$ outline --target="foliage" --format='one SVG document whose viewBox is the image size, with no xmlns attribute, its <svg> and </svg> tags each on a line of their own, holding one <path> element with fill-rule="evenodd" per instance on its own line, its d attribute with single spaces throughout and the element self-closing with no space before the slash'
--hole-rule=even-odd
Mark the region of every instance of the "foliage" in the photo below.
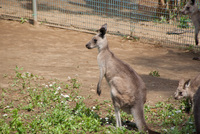
<svg viewBox="0 0 200 134">
<path fill-rule="evenodd" d="M 22 16 L 20 24 L 21 23 L 22 24 L 29 21 L 28 20 L 27 18 L 23 18 Z"/>
<path fill-rule="evenodd" d="M 76 78 L 69 79 L 64 82 L 60 82 L 58 79 L 47 80 L 43 77 L 27 72 L 23 72 L 23 68 L 16 66 L 14 75 L 4 75 L 3 78 L 7 80 L 10 86 L 6 88 L 0 88 L 1 97 L 0 98 L 0 133 L 6 134 L 11 133 L 66 133 L 117 133 L 121 134 L 126 133 L 141 133 L 136 130 L 128 130 L 128 124 L 134 124 L 131 115 L 121 112 L 123 127 L 121 128 L 114 128 L 116 122 L 113 108 L 111 101 L 105 100 L 102 103 L 97 100 L 93 100 L 94 104 L 90 107 L 87 106 L 88 99 L 92 103 L 90 96 L 86 98 L 79 96 L 79 89 L 81 86 Z M 144 108 L 145 112 L 145 117 L 148 124 L 152 124 L 154 127 L 158 126 L 158 131 L 165 133 L 174 133 L 178 134 L 195 132 L 193 121 L 193 116 L 190 116 L 184 112 L 185 103 L 181 102 L 175 105 L 170 99 L 166 102 L 159 102 L 154 106 L 149 106 L 147 103 Z M 151 127 L 154 131 L 156 129 Z M 132 125 L 131 127 L 136 127 Z"/>
<path fill-rule="evenodd" d="M 150 122 L 162 128 L 162 132 L 164 133 L 168 133 L 172 134 L 176 133 L 177 134 L 189 133 L 193 133 L 195 132 L 193 115 L 191 113 L 190 115 L 185 113 L 185 102 L 183 101 L 179 101 L 180 107 L 175 106 L 173 103 L 169 103 L 173 100 L 169 99 L 168 101 L 164 102 L 159 102 L 154 106 L 149 106 L 145 105 L 145 110 L 146 114 L 148 112 L 152 117 L 147 116 L 147 119 L 152 118 L 149 120 L 151 120 Z M 157 124 L 155 124 L 155 122 L 157 119 Z"/>
<path fill-rule="evenodd" d="M 195 50 L 194 45 L 190 45 L 186 47 L 186 50 L 191 51 L 191 52 Z"/>
<path fill-rule="evenodd" d="M 167 23 L 167 20 L 165 16 L 161 16 L 160 18 L 155 18 L 153 21 L 153 22 L 158 23 Z"/>
<path fill-rule="evenodd" d="M 123 36 L 124 41 L 125 40 L 137 41 L 141 38 L 134 36 L 125 36 L 127 35 Z M 132 32 L 131 35 L 133 34 Z"/>
<path fill-rule="evenodd" d="M 154 77 L 160 77 L 160 76 L 159 72 L 155 70 L 156 71 L 152 71 L 148 74 Z"/>
<path fill-rule="evenodd" d="M 189 26 L 188 22 L 190 22 L 190 19 L 186 16 L 181 16 L 180 19 L 180 25 L 179 23 L 178 27 L 183 28 L 189 28 Z"/>
</svg>

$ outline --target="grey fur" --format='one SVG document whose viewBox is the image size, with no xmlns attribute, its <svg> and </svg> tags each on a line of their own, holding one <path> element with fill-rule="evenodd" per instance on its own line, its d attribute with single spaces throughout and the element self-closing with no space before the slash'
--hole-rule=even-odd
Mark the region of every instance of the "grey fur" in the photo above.
<svg viewBox="0 0 200 134">
<path fill-rule="evenodd" d="M 178 100 L 184 98 L 188 98 L 191 104 L 193 104 L 193 97 L 197 90 L 200 85 L 200 74 L 198 75 L 193 79 L 191 81 L 190 79 L 186 81 L 183 79 L 180 80 L 179 83 L 178 87 L 175 93 L 174 94 L 174 98 Z M 192 106 L 193 108 L 193 105 Z"/>
<path fill-rule="evenodd" d="M 193 101 L 194 103 L 194 112 L 193 110 L 194 116 L 196 130 L 196 133 L 199 134 L 200 134 L 200 86 L 197 91 L 194 95 Z"/>
<path fill-rule="evenodd" d="M 143 108 L 146 101 L 146 88 L 144 83 L 140 76 L 133 70 L 130 66 L 119 59 L 111 52 L 109 48 L 107 39 L 105 35 L 107 30 L 107 24 L 104 24 L 100 29 L 98 34 L 93 37 L 86 45 L 87 48 L 90 49 L 94 48 L 98 48 L 98 54 L 97 59 L 100 71 L 100 75 L 99 80 L 97 87 L 97 94 L 100 95 L 101 93 L 101 83 L 104 76 L 111 89 L 111 96 L 113 103 L 115 111 L 116 121 L 116 126 L 121 128 L 122 124 L 121 125 L 120 109 L 121 109 L 129 114 L 133 115 L 137 126 L 140 131 L 149 131 L 149 133 L 158 133 L 149 129 L 145 121 L 144 113 L 144 109 Z"/>
<path fill-rule="evenodd" d="M 189 15 L 195 27 L 195 42 L 197 46 L 198 44 L 198 35 L 200 28 L 200 10 L 199 12 L 198 7 L 196 3 L 195 4 L 195 0 L 192 0 L 187 3 L 182 11 L 183 14 L 188 15 Z"/>
</svg>

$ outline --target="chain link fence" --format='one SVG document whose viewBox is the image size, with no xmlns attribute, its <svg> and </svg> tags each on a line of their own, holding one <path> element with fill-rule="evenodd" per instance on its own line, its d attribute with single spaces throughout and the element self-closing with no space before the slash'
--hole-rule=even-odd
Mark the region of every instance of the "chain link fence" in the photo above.
<svg viewBox="0 0 200 134">
<path fill-rule="evenodd" d="M 194 27 L 189 18 L 189 16 L 180 15 L 180 11 L 186 3 L 186 0 L 37 0 L 37 14 L 33 14 L 32 0 L 0 0 L 0 14 L 1 18 L 10 19 L 21 19 L 21 23 L 27 20 L 32 20 L 34 15 L 37 15 L 37 19 L 39 23 L 44 24 L 50 24 L 55 26 L 59 26 L 76 29 L 81 29 L 93 31 L 97 30 L 103 23 L 108 23 L 108 32 L 114 34 L 133 37 L 135 38 L 146 39 L 150 42 L 154 43 L 165 44 L 176 46 L 182 46 L 195 45 L 194 36 Z"/>
</svg>

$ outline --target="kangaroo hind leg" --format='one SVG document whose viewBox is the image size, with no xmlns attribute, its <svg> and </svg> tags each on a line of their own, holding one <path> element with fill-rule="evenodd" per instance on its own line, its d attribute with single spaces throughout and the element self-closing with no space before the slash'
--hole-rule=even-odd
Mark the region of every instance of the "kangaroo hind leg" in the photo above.
<svg viewBox="0 0 200 134">
<path fill-rule="evenodd" d="M 121 127 L 122 126 L 120 114 L 120 106 L 119 102 L 120 104 L 119 100 L 118 96 L 119 97 L 116 89 L 113 83 L 111 85 L 111 96 L 113 103 L 115 111 L 116 123 L 116 127 Z"/>
<path fill-rule="evenodd" d="M 148 129 L 147 125 L 146 124 L 144 115 L 143 104 L 136 104 L 132 109 L 131 107 L 131 112 L 133 116 L 136 123 L 137 128 L 138 126 L 139 131 L 147 131 Z"/>
<path fill-rule="evenodd" d="M 114 108 L 115 110 L 116 123 L 116 127 L 121 127 L 122 126 L 120 114 L 120 109 L 119 108 L 115 106 Z"/>
</svg>

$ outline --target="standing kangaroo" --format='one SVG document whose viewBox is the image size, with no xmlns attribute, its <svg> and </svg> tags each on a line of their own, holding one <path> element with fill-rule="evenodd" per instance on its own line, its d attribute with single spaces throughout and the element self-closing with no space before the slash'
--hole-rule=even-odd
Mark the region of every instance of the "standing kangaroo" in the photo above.
<svg viewBox="0 0 200 134">
<path fill-rule="evenodd" d="M 108 42 L 105 35 L 107 30 L 107 24 L 104 24 L 99 30 L 99 32 L 85 45 L 89 49 L 98 48 L 98 54 L 97 59 L 100 71 L 100 75 L 99 80 L 97 87 L 97 93 L 100 97 L 101 91 L 101 85 L 103 77 L 105 76 L 106 80 L 108 83 L 111 89 L 111 96 L 115 110 L 116 124 L 117 128 L 122 126 L 120 114 L 120 109 L 121 109 L 129 114 L 133 115 L 136 122 L 137 128 L 138 126 L 139 131 L 147 131 L 150 133 L 158 133 L 149 129 L 145 121 L 144 113 L 144 109 L 143 108 L 146 101 L 146 89 L 145 85 L 143 81 L 140 77 L 130 66 L 119 59 L 115 57 L 115 56 L 110 50 L 108 46 Z"/>
<path fill-rule="evenodd" d="M 190 79 L 186 81 L 183 79 L 180 80 L 179 83 L 178 87 L 174 95 L 174 98 L 178 100 L 184 98 L 190 99 L 189 100 L 192 105 L 193 108 L 193 97 L 197 90 L 200 85 L 200 74 L 198 75 L 192 80 L 190 80 Z"/>
<path fill-rule="evenodd" d="M 183 10 L 182 11 L 183 14 L 188 15 L 190 16 L 193 23 L 195 27 L 195 42 L 197 46 L 198 44 L 198 35 L 200 28 L 200 10 L 199 12 L 198 7 L 196 3 L 195 4 L 195 0 L 190 0 L 185 6 Z"/>
<path fill-rule="evenodd" d="M 198 6 L 195 2 L 195 0 L 191 0 L 188 2 L 187 3 L 182 11 L 183 14 L 188 15 L 189 15 L 192 21 L 194 26 L 195 26 L 195 42 L 197 46 L 198 44 L 198 34 L 200 30 L 200 12 L 198 8 Z M 194 57 L 193 60 L 200 60 L 200 57 Z"/>
<path fill-rule="evenodd" d="M 196 130 L 196 133 L 199 134 L 200 134 L 200 86 L 194 95 L 193 101 L 194 103 L 194 112 L 193 110 L 194 116 Z"/>
</svg>

